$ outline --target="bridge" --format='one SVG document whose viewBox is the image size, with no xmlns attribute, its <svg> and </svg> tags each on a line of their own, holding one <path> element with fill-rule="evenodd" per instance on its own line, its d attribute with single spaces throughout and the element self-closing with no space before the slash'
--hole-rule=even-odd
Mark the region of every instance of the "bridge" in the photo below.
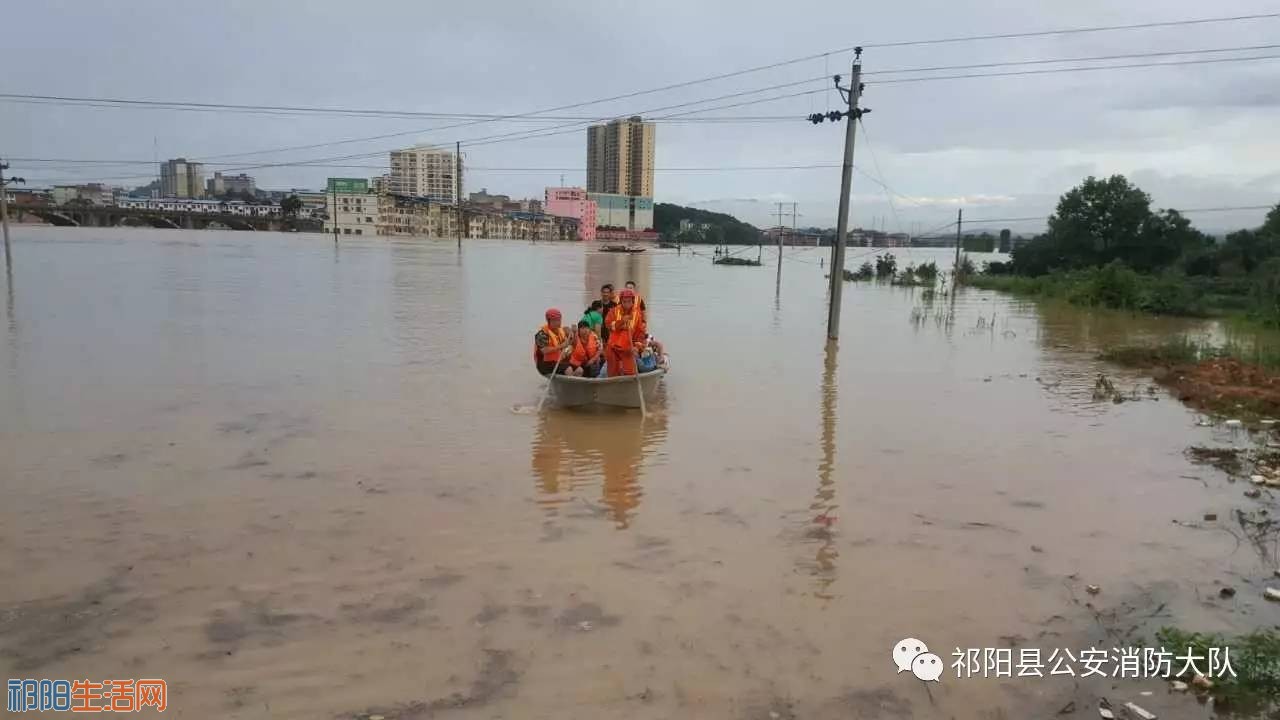
<svg viewBox="0 0 1280 720">
<path fill-rule="evenodd" d="M 145 227 L 198 230 L 212 227 L 248 231 L 285 231 L 322 232 L 324 223 L 320 220 L 273 216 L 249 216 L 215 213 L 199 213 L 163 210 L 131 209 L 108 206 L 11 206 L 10 210 L 21 223 L 25 215 L 32 215 L 56 226 L 85 227 Z"/>
</svg>

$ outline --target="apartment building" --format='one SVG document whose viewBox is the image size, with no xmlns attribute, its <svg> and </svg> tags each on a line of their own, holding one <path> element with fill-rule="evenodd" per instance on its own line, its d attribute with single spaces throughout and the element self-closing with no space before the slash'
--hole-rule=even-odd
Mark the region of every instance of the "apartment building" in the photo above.
<svg viewBox="0 0 1280 720">
<path fill-rule="evenodd" d="M 640 116 L 589 127 L 587 131 L 587 192 L 652 197 L 654 188 L 654 159 L 656 135 L 654 122 L 645 122 Z"/>
<path fill-rule="evenodd" d="M 410 197 L 425 197 L 437 202 L 452 204 L 458 202 L 458 191 L 461 186 L 462 164 L 453 151 L 425 145 L 390 152 L 390 175 L 386 184 L 388 193 Z"/>
<path fill-rule="evenodd" d="M 324 224 L 325 232 L 333 233 L 336 226 L 338 234 L 347 235 L 378 235 L 379 200 L 376 194 L 369 192 L 368 180 L 361 178 L 329 178 L 327 186 L 326 201 L 326 209 L 328 217 Z"/>
</svg>

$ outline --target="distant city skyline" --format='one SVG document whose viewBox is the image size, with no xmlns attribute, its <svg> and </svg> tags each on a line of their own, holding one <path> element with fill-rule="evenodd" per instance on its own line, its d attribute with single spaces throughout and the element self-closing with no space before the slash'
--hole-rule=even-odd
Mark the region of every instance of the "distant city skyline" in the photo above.
<svg viewBox="0 0 1280 720">
<path fill-rule="evenodd" d="M 349 5 L 319 0 L 302 13 L 270 4 L 195 15 L 178 4 L 148 3 L 145 12 L 123 14 L 110 6 L 21 3 L 5 10 L 8 24 L 36 30 L 7 38 L 7 53 L 45 58 L 6 80 L 4 93 L 374 110 L 356 117 L 280 111 L 207 111 L 115 103 L 5 102 L 0 118 L 0 156 L 50 160 L 12 164 L 31 186 L 99 182 L 132 187 L 152 181 L 167 157 L 204 163 L 204 175 L 248 173 L 263 188 L 321 188 L 329 175 L 377 177 L 390 172 L 388 152 L 422 143 L 464 147 L 464 192 L 482 187 L 514 197 L 541 198 L 546 186 L 588 186 L 582 135 L 603 119 L 643 115 L 661 135 L 653 161 L 655 200 L 726 212 L 765 228 L 774 202 L 800 202 L 811 225 L 834 226 L 843 125 L 806 123 L 804 116 L 839 105 L 829 77 L 849 73 L 849 47 L 866 43 L 864 105 L 873 109 L 859 131 L 850 226 L 887 216 L 890 230 L 947 223 L 960 206 L 976 217 L 1046 217 L 1061 194 L 1089 175 L 1123 174 L 1152 195 L 1156 207 L 1200 208 L 1273 204 L 1280 198 L 1280 60 L 1233 61 L 1247 52 L 1176 55 L 1191 50 L 1244 48 L 1271 42 L 1280 26 L 1277 19 L 1001 40 L 885 47 L 893 42 L 1274 12 L 1274 2 L 1233 0 L 1209 8 L 1187 0 L 1100 5 L 1095 2 L 1038 6 L 1035 13 L 1014 12 L 997 0 L 919 8 L 896 3 L 851 9 L 831 2 L 802 0 L 781 14 L 762 2 L 655 3 L 645 7 L 646 17 L 678 16 L 658 34 L 617 32 L 617 12 L 605 6 L 545 7 L 515 23 L 496 20 L 491 8 L 379 2 L 376 26 L 352 34 Z M 1173 56 L 1110 63 L 1179 62 L 1176 66 L 1057 73 L 1086 64 L 1061 59 L 1174 52 Z M 1259 224 L 1264 211 L 1191 214 L 1196 225 L 1210 230 Z M 298 72 L 299 62 L 316 58 L 317 48 L 340 48 L 343 59 L 323 72 Z M 149 32 L 149 53 L 120 53 L 118 41 L 143 27 Z M 901 73 L 903 69 L 1038 62 L 984 70 Z M 93 80 L 74 72 L 73 57 L 95 59 Z M 243 61 L 206 68 L 202 58 L 225 57 L 230 49 Z M 422 73 L 449 57 L 449 72 Z M 398 112 L 462 114 L 457 117 L 406 116 Z M 537 118 L 510 116 L 552 107 Z M 765 30 L 778 42 L 751 42 Z M 513 68 L 522 80 L 505 82 Z"/>
</svg>

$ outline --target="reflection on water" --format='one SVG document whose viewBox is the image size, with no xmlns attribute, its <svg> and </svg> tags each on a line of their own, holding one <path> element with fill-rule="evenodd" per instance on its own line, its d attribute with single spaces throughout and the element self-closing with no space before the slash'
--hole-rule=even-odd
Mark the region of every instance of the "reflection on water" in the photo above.
<svg viewBox="0 0 1280 720">
<path fill-rule="evenodd" d="M 837 533 L 834 526 L 837 521 L 836 485 L 833 476 L 835 468 L 837 417 L 837 362 L 838 342 L 828 340 L 825 349 L 821 389 L 821 445 L 822 457 L 818 465 L 817 488 L 809 508 L 811 516 L 805 538 L 817 547 L 813 560 L 804 563 L 814 580 L 814 596 L 824 600 L 835 599 L 829 588 L 835 581 L 839 552 L 836 546 Z"/>
<path fill-rule="evenodd" d="M 584 255 L 585 307 L 600 297 L 600 287 L 606 283 L 611 283 L 617 292 L 621 290 L 625 282 L 634 281 L 641 296 L 646 298 L 646 305 L 649 305 L 649 296 L 653 291 L 651 271 L 652 258 L 647 253 L 611 253 L 586 251 Z"/>
<path fill-rule="evenodd" d="M 644 494 L 640 481 L 645 461 L 657 451 L 667 436 L 667 414 L 662 409 L 643 418 L 634 412 L 606 409 L 597 411 L 576 409 L 544 412 L 540 414 L 531 449 L 531 462 L 539 495 L 538 504 L 551 516 L 556 516 L 571 503 L 582 502 L 608 516 L 620 530 L 629 527 Z M 600 505 L 596 505 L 592 489 L 598 486 Z"/>
</svg>

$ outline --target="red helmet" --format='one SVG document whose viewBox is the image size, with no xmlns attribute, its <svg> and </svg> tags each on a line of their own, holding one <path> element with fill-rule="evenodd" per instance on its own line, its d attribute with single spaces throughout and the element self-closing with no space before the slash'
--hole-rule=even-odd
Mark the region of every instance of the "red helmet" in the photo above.
<svg viewBox="0 0 1280 720">
<path fill-rule="evenodd" d="M 545 316 L 547 320 L 561 319 L 562 315 L 558 309 L 554 308 L 551 308 L 546 311 Z"/>
<path fill-rule="evenodd" d="M 626 288 L 621 291 L 619 295 L 620 299 L 630 298 L 635 299 L 636 295 L 635 291 L 628 288 Z"/>
</svg>

